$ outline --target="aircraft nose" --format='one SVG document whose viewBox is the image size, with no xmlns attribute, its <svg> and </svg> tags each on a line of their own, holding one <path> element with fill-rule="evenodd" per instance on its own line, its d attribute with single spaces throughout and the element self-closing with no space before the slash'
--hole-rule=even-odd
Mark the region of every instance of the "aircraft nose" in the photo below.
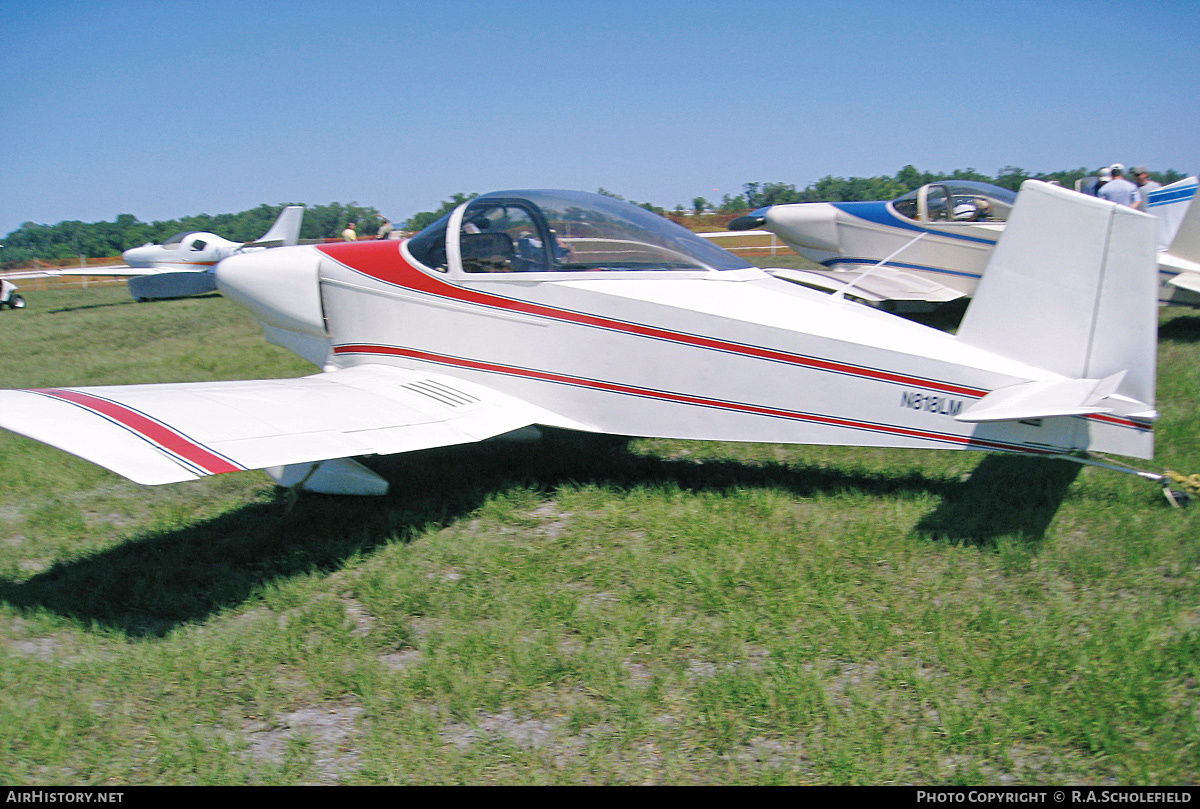
<svg viewBox="0 0 1200 809">
<path fill-rule="evenodd" d="M 812 249 L 837 253 L 841 251 L 837 224 L 838 220 L 838 209 L 828 203 L 797 203 L 774 206 L 768 209 L 765 216 L 765 227 L 779 235 L 785 242 Z"/>
<path fill-rule="evenodd" d="M 262 323 L 290 332 L 321 337 L 326 335 L 320 292 L 320 268 L 322 254 L 311 246 L 294 246 L 240 253 L 221 260 L 213 268 L 218 291 L 250 309 Z"/>
<path fill-rule="evenodd" d="M 127 249 L 122 254 L 122 258 L 126 265 L 133 267 L 147 267 L 151 265 L 148 249 L 144 246 Z"/>
</svg>

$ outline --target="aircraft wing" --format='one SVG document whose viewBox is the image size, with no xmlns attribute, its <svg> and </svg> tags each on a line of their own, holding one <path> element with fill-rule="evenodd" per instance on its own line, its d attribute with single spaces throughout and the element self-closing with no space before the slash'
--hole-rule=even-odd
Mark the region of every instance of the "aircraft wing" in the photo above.
<svg viewBox="0 0 1200 809">
<path fill-rule="evenodd" d="M 750 236 L 770 236 L 774 235 L 772 231 L 764 230 L 747 230 L 743 231 L 697 232 L 695 235 L 708 239 L 735 238 Z"/>
<path fill-rule="evenodd" d="M 369 454 L 390 454 L 482 440 L 534 424 L 586 429 L 583 425 L 489 388 L 450 377 L 377 365 L 367 365 L 294 379 L 0 391 L 0 427 L 55 446 L 145 485 L 181 482 L 211 474 L 279 466 Z"/>
<path fill-rule="evenodd" d="M 1172 285 L 1195 293 L 1200 294 L 1200 272 L 1189 272 L 1178 275 L 1171 279 L 1168 283 Z"/>
<path fill-rule="evenodd" d="M 152 268 L 135 268 L 122 264 L 120 265 L 108 265 L 80 268 L 48 269 L 3 273 L 3 277 L 8 279 L 17 278 L 42 278 L 64 276 L 137 276 L 161 273 L 162 269 Z"/>
<path fill-rule="evenodd" d="M 70 276 L 139 276 L 162 273 L 163 269 L 147 267 L 131 267 L 123 264 L 78 268 L 45 270 L 41 273 L 45 277 Z"/>
<path fill-rule="evenodd" d="M 888 266 L 880 266 L 867 269 L 855 268 L 856 271 L 796 270 L 775 268 L 765 270 L 777 277 L 805 286 L 836 292 L 845 289 L 847 294 L 875 304 L 887 301 L 944 303 L 964 297 L 963 293 L 919 276 Z"/>
<path fill-rule="evenodd" d="M 0 272 L 0 280 L 6 280 L 10 281 L 15 279 L 18 280 L 28 278 L 38 278 L 47 277 L 46 271 L 41 270 L 35 271 L 26 271 Z"/>
</svg>

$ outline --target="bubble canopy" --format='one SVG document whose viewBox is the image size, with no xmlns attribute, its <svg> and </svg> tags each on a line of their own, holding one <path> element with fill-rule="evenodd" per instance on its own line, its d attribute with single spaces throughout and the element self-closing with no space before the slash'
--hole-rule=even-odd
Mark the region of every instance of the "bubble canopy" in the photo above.
<svg viewBox="0 0 1200 809">
<path fill-rule="evenodd" d="M 463 272 L 470 273 L 639 271 L 718 271 L 747 269 L 752 265 L 655 213 L 617 198 L 584 192 L 555 190 L 517 190 L 496 192 L 474 198 L 424 229 L 408 243 L 410 255 L 430 268 L 444 271 L 449 269 L 453 243 L 456 239 Z"/>
</svg>

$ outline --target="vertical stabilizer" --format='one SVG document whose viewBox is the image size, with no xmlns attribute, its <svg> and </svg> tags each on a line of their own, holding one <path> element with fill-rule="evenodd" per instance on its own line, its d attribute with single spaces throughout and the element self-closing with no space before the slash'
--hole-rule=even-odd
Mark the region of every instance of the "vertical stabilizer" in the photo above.
<svg viewBox="0 0 1200 809">
<path fill-rule="evenodd" d="M 1171 247 L 1185 217 L 1190 210 L 1195 211 L 1196 207 L 1192 203 L 1197 192 L 1198 181 L 1196 176 L 1192 176 L 1149 192 L 1145 211 L 1156 216 L 1158 220 L 1158 245 L 1160 249 Z M 1193 234 L 1200 228 L 1200 220 L 1192 218 Z M 1200 216 L 1199 210 L 1193 216 Z"/>
<path fill-rule="evenodd" d="M 265 243 L 272 242 L 278 242 L 280 246 L 293 246 L 298 244 L 304 210 L 304 206 L 286 206 L 269 231 L 252 244 L 266 246 Z"/>
<path fill-rule="evenodd" d="M 1006 228 L 994 251 L 957 336 L 964 343 L 1075 379 L 1103 379 L 1126 372 L 1115 392 L 1150 406 L 1154 403 L 1157 325 L 1156 219 L 1129 208 L 1031 179 L 1025 182 Z"/>
<path fill-rule="evenodd" d="M 1197 205 L 1193 196 L 1167 248 L 1167 252 L 1176 257 L 1195 263 L 1200 263 L 1200 205 Z"/>
</svg>

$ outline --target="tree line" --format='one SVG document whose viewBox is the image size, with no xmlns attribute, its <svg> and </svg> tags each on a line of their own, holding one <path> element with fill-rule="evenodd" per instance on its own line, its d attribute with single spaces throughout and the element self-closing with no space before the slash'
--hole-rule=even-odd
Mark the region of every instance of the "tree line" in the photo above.
<svg viewBox="0 0 1200 809">
<path fill-rule="evenodd" d="M 985 182 L 1015 191 L 1028 179 L 1051 181 L 1073 189 L 1077 180 L 1098 174 L 1099 169 L 1082 168 L 1044 173 L 1033 173 L 1019 167 L 1004 166 L 994 178 L 969 168 L 946 173 L 920 171 L 911 165 L 906 165 L 893 176 L 855 177 L 846 178 L 826 176 L 802 189 L 786 183 L 746 183 L 740 195 L 725 195 L 718 204 L 701 197 L 694 198 L 690 210 L 695 213 L 715 212 L 738 213 L 771 205 L 804 202 L 826 202 L 891 200 L 931 182 L 947 180 L 959 180 Z M 1151 178 L 1165 185 L 1185 178 L 1186 174 L 1170 169 L 1163 172 L 1150 172 Z M 684 206 L 677 205 L 675 213 L 684 212 Z"/>
<path fill-rule="evenodd" d="M 112 222 L 87 223 L 69 220 L 52 226 L 27 222 L 4 238 L 0 254 L 0 267 L 10 268 L 35 259 L 50 260 L 113 256 L 146 242 L 161 243 L 180 231 L 209 231 L 233 241 L 251 241 L 265 234 L 286 204 L 260 206 L 238 213 L 212 215 L 204 214 L 144 224 L 131 214 L 121 214 Z M 711 213 L 736 214 L 770 205 L 800 202 L 890 200 L 930 182 L 942 180 L 966 180 L 990 183 L 1015 191 L 1026 178 L 1053 181 L 1072 189 L 1076 181 L 1099 171 L 1085 168 L 1036 174 L 1014 166 L 1004 166 L 994 178 L 970 168 L 945 173 L 921 171 L 907 164 L 893 176 L 855 177 L 844 178 L 828 175 L 800 190 L 793 184 L 780 182 L 744 183 L 742 194 L 725 194 L 719 203 L 695 196 L 689 209 L 680 204 L 671 211 L 649 202 L 633 203 L 660 214 Z M 338 236 L 349 222 L 356 222 L 359 235 L 375 235 L 383 219 L 375 207 L 336 203 L 306 207 L 300 238 L 318 239 Z M 402 226 L 416 232 L 477 194 L 456 193 L 436 210 L 415 213 Z M 1172 169 L 1150 175 L 1164 185 L 1186 177 Z M 622 197 L 601 187 L 599 193 L 618 198 Z"/>
<path fill-rule="evenodd" d="M 800 190 L 793 184 L 779 182 L 745 183 L 741 194 L 725 194 L 720 202 L 712 202 L 701 196 L 694 197 L 690 208 L 678 203 L 672 210 L 647 202 L 627 201 L 662 215 L 674 215 L 714 213 L 738 214 L 770 205 L 803 202 L 826 202 L 891 200 L 930 182 L 945 180 L 964 180 L 988 183 L 1016 191 L 1027 178 L 1056 182 L 1067 188 L 1074 188 L 1076 181 L 1099 172 L 1085 168 L 1044 173 L 1032 173 L 1018 167 L 1006 166 L 994 177 L 983 174 L 972 168 L 958 169 L 948 173 L 920 171 L 911 165 L 906 165 L 893 176 L 855 177 L 844 178 L 828 175 Z M 418 230 L 433 222 L 476 194 L 457 193 L 437 210 L 416 214 L 405 224 L 409 230 Z M 1170 168 L 1163 172 L 1150 172 L 1151 178 L 1165 185 L 1183 179 L 1186 175 Z M 626 198 L 601 187 L 597 193 L 619 199 Z"/>
<path fill-rule="evenodd" d="M 299 203 L 282 203 L 277 205 L 263 204 L 247 211 L 214 215 L 200 214 L 171 220 L 143 222 L 131 214 L 120 214 L 115 220 L 90 223 L 66 221 L 53 225 L 26 222 L 3 238 L 0 250 L 0 267 L 9 268 L 34 260 L 57 261 L 75 259 L 81 256 L 90 258 L 115 256 L 127 249 L 147 243 L 161 244 L 177 233 L 191 231 L 207 231 L 237 242 L 253 241 L 266 233 L 286 205 Z M 300 239 L 319 239 L 338 236 L 349 222 L 356 222 L 359 234 L 374 235 L 383 220 L 375 207 L 333 202 L 326 205 L 306 206 L 300 233 Z"/>
</svg>

